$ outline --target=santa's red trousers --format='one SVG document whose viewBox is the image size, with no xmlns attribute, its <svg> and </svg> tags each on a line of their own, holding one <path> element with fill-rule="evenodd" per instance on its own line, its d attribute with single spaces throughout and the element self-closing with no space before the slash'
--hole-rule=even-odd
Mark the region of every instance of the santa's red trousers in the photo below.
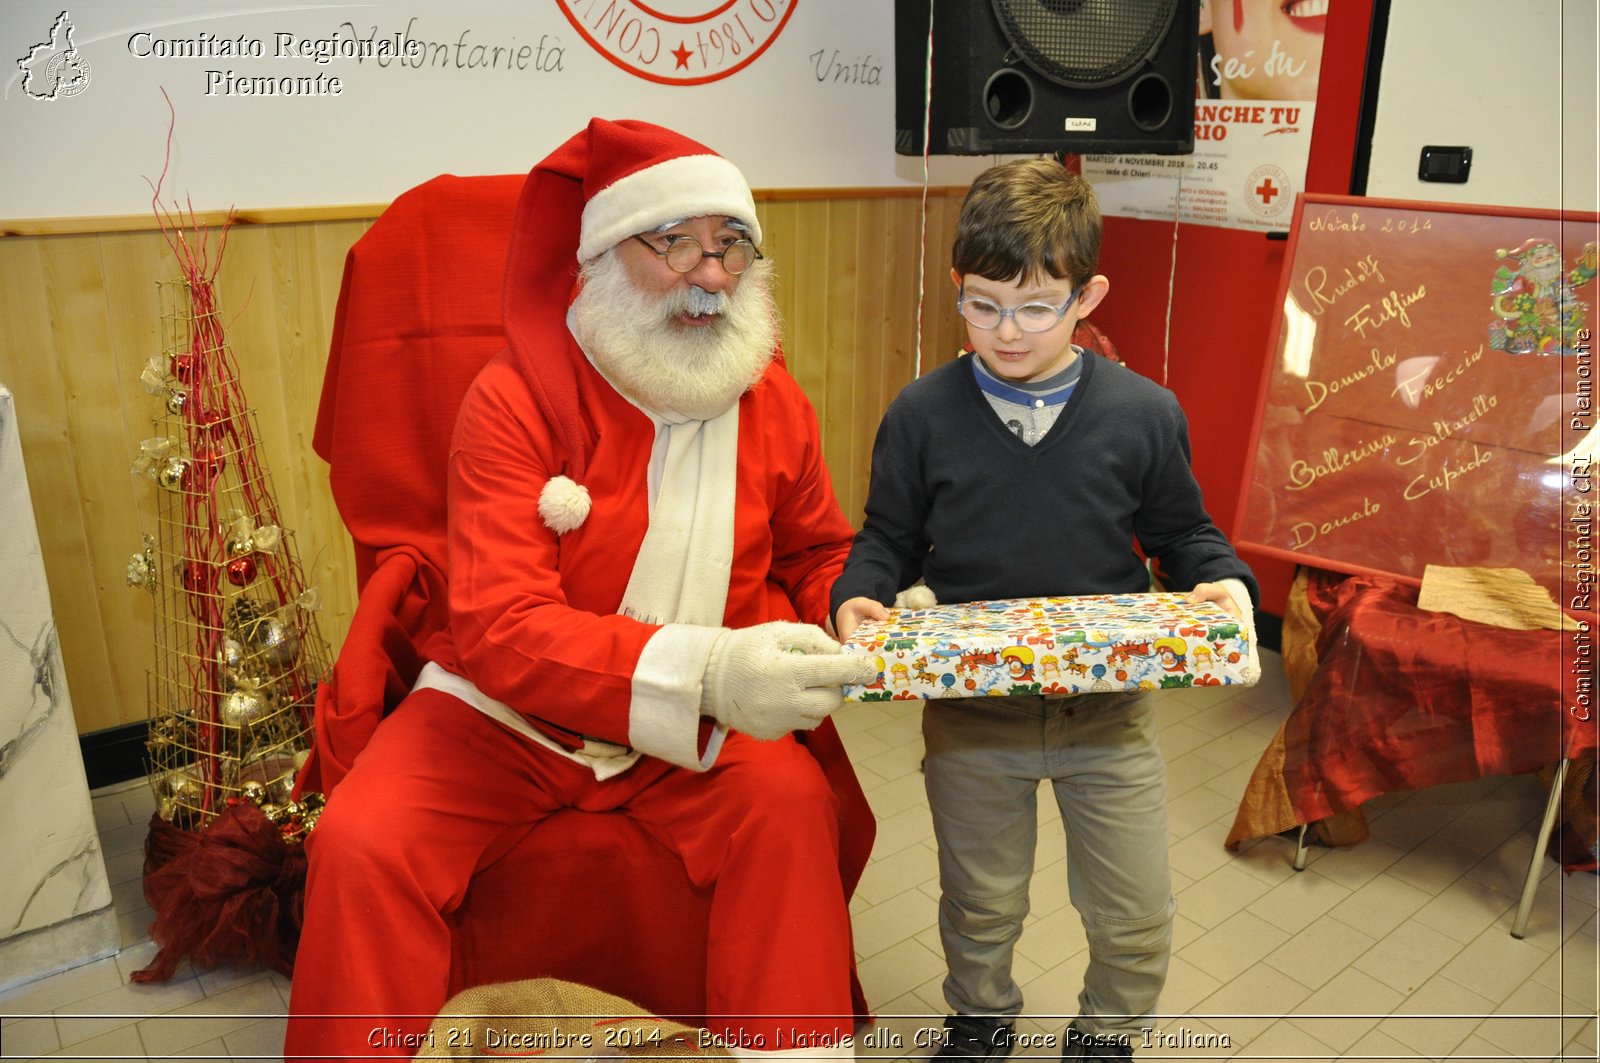
<svg viewBox="0 0 1600 1063">
<path fill-rule="evenodd" d="M 713 886 L 707 961 L 707 1010 L 710 1029 L 739 1045 L 758 1033 L 769 1047 L 798 1032 L 817 1044 L 847 1036 L 852 1028 L 848 910 L 839 879 L 836 800 L 812 756 L 791 738 L 763 743 L 732 733 L 709 773 L 692 773 L 647 757 L 621 776 L 599 783 L 590 770 L 514 735 L 466 704 L 440 691 L 414 693 L 379 727 L 310 834 L 305 919 L 292 984 L 285 1057 L 353 1057 L 396 1053 L 371 1044 L 373 1029 L 421 1035 L 446 999 L 452 951 L 446 915 L 461 903 L 474 870 L 497 859 L 537 821 L 563 808 L 610 811 L 622 808 L 682 859 L 693 883 Z"/>
</svg>

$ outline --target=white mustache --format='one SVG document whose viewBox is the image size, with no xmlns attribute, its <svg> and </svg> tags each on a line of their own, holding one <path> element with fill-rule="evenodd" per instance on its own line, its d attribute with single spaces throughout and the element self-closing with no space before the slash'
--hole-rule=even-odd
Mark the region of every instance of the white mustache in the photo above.
<svg viewBox="0 0 1600 1063">
<path fill-rule="evenodd" d="M 680 295 L 673 296 L 667 309 L 668 316 L 676 316 L 681 313 L 696 316 L 727 313 L 730 299 L 725 292 L 714 293 L 692 285 Z"/>
</svg>

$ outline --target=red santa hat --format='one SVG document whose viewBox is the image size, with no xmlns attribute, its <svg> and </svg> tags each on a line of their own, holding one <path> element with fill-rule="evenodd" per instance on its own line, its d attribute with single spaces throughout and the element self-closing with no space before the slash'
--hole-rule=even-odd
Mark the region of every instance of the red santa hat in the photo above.
<svg viewBox="0 0 1600 1063">
<path fill-rule="evenodd" d="M 587 139 L 583 183 L 585 201 L 581 218 L 580 241 L 575 255 L 581 263 L 591 260 L 622 240 L 673 222 L 693 217 L 714 216 L 733 218 L 749 230 L 752 241 L 760 244 L 760 232 L 751 191 L 740 170 L 705 146 L 669 130 L 643 122 L 594 120 L 582 136 Z"/>
<path fill-rule="evenodd" d="M 678 220 L 703 216 L 730 217 L 739 222 L 758 245 L 761 233 L 749 187 L 739 169 L 706 146 L 663 127 L 636 120 L 595 119 L 533 168 L 523 188 L 514 219 L 504 292 L 505 323 L 508 341 L 543 412 L 566 455 L 566 477 L 581 485 L 593 434 L 583 411 L 582 390 L 591 370 L 566 329 L 566 315 L 574 290 L 577 264 L 591 260 L 623 240 Z M 581 523 L 587 506 L 564 496 L 559 508 L 583 512 L 559 518 L 561 524 Z"/>
</svg>

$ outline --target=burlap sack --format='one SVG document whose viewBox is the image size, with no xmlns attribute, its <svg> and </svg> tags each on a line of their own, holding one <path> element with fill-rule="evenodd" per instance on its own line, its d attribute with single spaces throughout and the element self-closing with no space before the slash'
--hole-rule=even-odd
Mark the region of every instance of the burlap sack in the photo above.
<svg viewBox="0 0 1600 1063">
<path fill-rule="evenodd" d="M 624 999 L 581 985 L 547 978 L 486 985 L 465 990 L 448 1000 L 424 1037 L 417 1058 L 531 1056 L 580 1060 L 625 1057 L 677 1057 L 689 1059 L 729 1059 L 731 1054 L 702 1029 L 664 1020 Z"/>
</svg>

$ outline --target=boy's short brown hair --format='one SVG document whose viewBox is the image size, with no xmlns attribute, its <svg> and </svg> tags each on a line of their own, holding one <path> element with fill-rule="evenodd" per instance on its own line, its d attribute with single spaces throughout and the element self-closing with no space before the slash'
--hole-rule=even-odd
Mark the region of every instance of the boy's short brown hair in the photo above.
<svg viewBox="0 0 1600 1063">
<path fill-rule="evenodd" d="M 1025 280 L 1042 275 L 1067 280 L 1077 289 L 1095 274 L 1102 237 L 1102 222 L 1093 188 L 1055 159 L 1037 158 L 1000 163 L 983 172 L 974 182 L 965 197 L 952 250 L 952 265 L 959 275 L 973 274 L 998 281 Z"/>
</svg>

